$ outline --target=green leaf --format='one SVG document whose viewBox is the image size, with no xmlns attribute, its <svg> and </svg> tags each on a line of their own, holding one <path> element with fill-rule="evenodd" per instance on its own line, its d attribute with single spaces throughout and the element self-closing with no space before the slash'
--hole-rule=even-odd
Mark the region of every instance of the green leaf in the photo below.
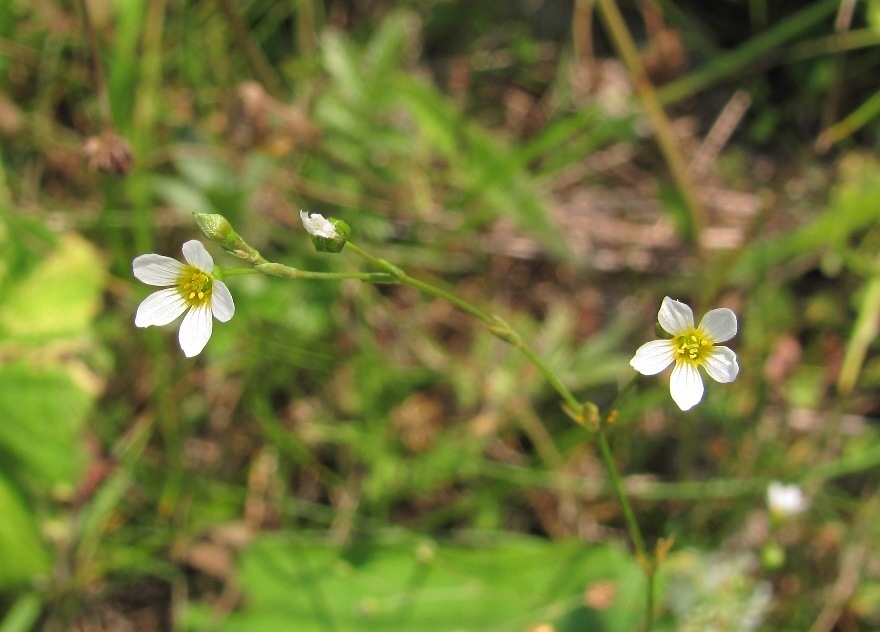
<svg viewBox="0 0 880 632">
<path fill-rule="evenodd" d="M 839 162 L 840 175 L 826 208 L 811 221 L 778 237 L 757 241 L 749 245 L 731 275 L 738 280 L 745 274 L 752 278 L 765 278 L 771 268 L 784 262 L 790 266 L 792 261 L 799 257 L 814 258 L 825 252 L 850 253 L 850 239 L 861 235 L 880 221 L 880 161 L 868 154 L 851 153 Z"/>
<path fill-rule="evenodd" d="M 3 471 L 39 484 L 51 487 L 72 486 L 77 479 L 82 465 L 82 453 L 76 449 L 80 430 L 91 402 L 91 395 L 77 385 L 65 370 L 57 368 L 33 368 L 21 362 L 0 367 L 0 434 L 0 461 Z"/>
<path fill-rule="evenodd" d="M 381 23 L 364 51 L 364 66 L 370 78 L 376 81 L 376 89 L 382 89 L 382 80 L 400 64 L 402 54 L 406 47 L 408 38 L 412 37 L 413 31 L 417 28 L 416 17 L 404 12 L 399 12 L 391 15 Z"/>
<path fill-rule="evenodd" d="M 95 249 L 81 237 L 71 234 L 61 238 L 58 248 L 20 280 L 12 285 L 2 298 L 0 305 L 0 331 L 18 342 L 25 340 L 40 340 L 81 335 L 85 333 L 98 308 L 104 272 L 104 267 Z"/>
<path fill-rule="evenodd" d="M 350 103 L 359 103 L 363 101 L 366 90 L 363 80 L 363 74 L 357 62 L 355 53 L 347 40 L 337 32 L 331 30 L 326 32 L 322 40 L 322 47 L 324 67 L 331 76 L 340 92 Z"/>
<path fill-rule="evenodd" d="M 0 625 L 0 632 L 27 632 L 34 629 L 42 610 L 42 602 L 40 596 L 35 593 L 25 593 L 15 601 L 6 613 Z"/>
<path fill-rule="evenodd" d="M 3 551 L 3 561 L 0 565 L 0 589 L 19 587 L 29 582 L 36 576 L 48 573 L 50 566 L 49 555 L 43 544 L 31 510 L 26 505 L 19 493 L 6 479 L 0 477 L 0 546 L 0 551 Z"/>
<path fill-rule="evenodd" d="M 631 557 L 618 547 L 572 541 L 556 542 L 497 534 L 474 545 L 437 543 L 406 535 L 380 541 L 362 540 L 345 549 L 303 536 L 269 536 L 255 541 L 242 553 L 240 583 L 246 597 L 246 609 L 230 616 L 220 628 L 225 632 L 283 632 L 295 621 L 297 631 L 339 630 L 400 631 L 462 631 L 523 630 L 547 622 L 558 632 L 589 630 L 596 632 L 622 632 L 634 629 L 644 613 L 631 605 L 643 601 L 645 587 L 641 571 Z M 585 595 L 597 594 L 596 609 L 584 605 Z"/>
</svg>

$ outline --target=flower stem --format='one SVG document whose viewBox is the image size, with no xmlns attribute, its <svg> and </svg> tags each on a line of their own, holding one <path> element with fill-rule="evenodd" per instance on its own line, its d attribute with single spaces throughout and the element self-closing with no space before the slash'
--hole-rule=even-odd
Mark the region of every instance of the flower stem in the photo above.
<svg viewBox="0 0 880 632">
<path fill-rule="evenodd" d="M 551 369 L 531 348 L 512 327 L 497 315 L 491 315 L 463 299 L 443 289 L 412 277 L 396 266 L 385 260 L 369 254 L 349 241 L 346 245 L 351 251 L 387 271 L 396 277 L 396 282 L 415 288 L 427 294 L 443 298 L 486 324 L 493 334 L 517 348 L 532 362 L 572 410 L 579 411 L 582 405 Z"/>
<path fill-rule="evenodd" d="M 621 507 L 630 536 L 636 550 L 636 558 L 646 575 L 648 582 L 647 591 L 646 622 L 645 629 L 650 630 L 652 626 L 654 590 L 655 562 L 648 554 L 643 537 L 628 499 L 623 489 L 622 481 L 614 461 L 613 455 L 605 433 L 606 424 L 603 423 L 597 435 L 600 451 L 614 490 Z"/>
<path fill-rule="evenodd" d="M 215 276 L 221 279 L 226 277 L 247 275 L 260 273 L 260 269 L 252 268 L 219 269 L 219 274 L 215 267 Z"/>
<path fill-rule="evenodd" d="M 517 348 L 535 365 L 545 378 L 553 387 L 562 398 L 571 410 L 579 411 L 583 406 L 565 385 L 561 381 L 555 373 L 514 331 L 509 329 L 516 337 L 515 341 L 511 343 Z"/>
<path fill-rule="evenodd" d="M 379 283 L 395 283 L 395 276 L 387 273 L 353 272 L 321 272 L 300 270 L 292 267 L 277 263 L 263 263 L 255 265 L 255 270 L 274 276 L 296 279 L 341 280 L 351 279 Z M 225 271 L 224 274 L 228 275 L 230 271 Z M 236 272 L 241 275 L 246 272 Z"/>
<path fill-rule="evenodd" d="M 645 630 L 651 631 L 653 623 L 654 599 L 654 588 L 656 569 L 656 559 L 649 556 L 643 536 L 628 498 L 624 490 L 621 478 L 615 462 L 611 448 L 607 438 L 607 430 L 617 412 L 618 405 L 623 398 L 635 385 L 638 378 L 637 372 L 619 391 L 609 407 L 599 426 L 597 438 L 603 461 L 608 472 L 614 491 L 622 510 L 629 534 L 635 548 L 637 559 L 646 575 L 647 581 L 647 593 Z"/>
<path fill-rule="evenodd" d="M 398 267 L 383 259 L 371 255 L 349 241 L 344 245 L 354 253 L 364 258 L 377 266 L 386 270 L 395 277 L 397 283 L 413 287 L 428 294 L 443 298 L 488 325 L 494 324 L 495 320 L 492 316 L 470 303 L 443 289 L 411 277 Z"/>
</svg>

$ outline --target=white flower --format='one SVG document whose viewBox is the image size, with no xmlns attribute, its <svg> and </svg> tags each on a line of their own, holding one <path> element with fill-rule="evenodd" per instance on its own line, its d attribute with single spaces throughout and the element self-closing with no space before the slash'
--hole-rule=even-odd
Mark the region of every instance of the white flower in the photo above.
<svg viewBox="0 0 880 632">
<path fill-rule="evenodd" d="M 737 376 L 739 369 L 735 352 L 727 347 L 715 344 L 731 339 L 737 333 L 737 322 L 735 314 L 727 308 L 714 309 L 706 313 L 698 327 L 694 327 L 693 312 L 688 305 L 667 297 L 663 300 L 658 316 L 659 323 L 664 330 L 672 335 L 671 339 L 648 342 L 639 348 L 630 362 L 632 368 L 645 375 L 656 375 L 674 362 L 670 383 L 670 391 L 673 399 L 682 410 L 688 410 L 701 401 L 705 389 L 697 367 L 702 366 L 708 375 L 718 382 L 725 383 L 732 382 Z"/>
<path fill-rule="evenodd" d="M 772 481 L 767 488 L 767 503 L 772 513 L 776 516 L 782 518 L 795 515 L 801 513 L 807 509 L 809 504 L 800 487 L 794 484 L 786 485 L 777 481 Z"/>
<path fill-rule="evenodd" d="M 192 240 L 185 243 L 182 248 L 186 264 L 165 256 L 149 254 L 139 256 L 133 260 L 133 275 L 144 283 L 165 288 L 148 296 L 139 306 L 135 318 L 135 325 L 139 327 L 158 326 L 169 324 L 182 314 L 187 312 L 180 326 L 179 335 L 180 346 L 187 357 L 192 357 L 200 353 L 207 343 L 212 333 L 212 316 L 223 322 L 230 320 L 234 314 L 235 309 L 232 297 L 226 285 L 213 276 L 213 259 L 200 242 Z"/>
<path fill-rule="evenodd" d="M 338 239 L 340 236 L 336 228 L 333 223 L 326 219 L 320 214 L 314 214 L 310 215 L 307 211 L 301 210 L 300 215 L 304 226 L 310 235 L 330 239 Z"/>
</svg>

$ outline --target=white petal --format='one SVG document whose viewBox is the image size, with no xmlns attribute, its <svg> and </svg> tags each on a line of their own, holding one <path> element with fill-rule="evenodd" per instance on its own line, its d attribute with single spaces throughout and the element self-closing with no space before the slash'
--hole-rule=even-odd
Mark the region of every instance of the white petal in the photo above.
<svg viewBox="0 0 880 632">
<path fill-rule="evenodd" d="M 188 312 L 181 324 L 179 335 L 179 342 L 182 350 L 187 357 L 192 357 L 200 353 L 206 345 L 212 333 L 212 319 L 210 306 L 205 304 L 193 308 Z"/>
<path fill-rule="evenodd" d="M 725 346 L 714 346 L 705 360 L 704 367 L 708 375 L 718 382 L 723 383 L 728 383 L 734 381 L 738 374 L 739 369 L 735 352 Z"/>
<path fill-rule="evenodd" d="M 214 317 L 221 322 L 227 322 L 233 317 L 235 309 L 233 300 L 227 286 L 221 281 L 214 280 L 212 289 L 211 308 Z"/>
<path fill-rule="evenodd" d="M 734 312 L 726 308 L 717 308 L 706 313 L 701 322 L 699 328 L 716 342 L 724 342 L 734 337 L 737 332 L 737 320 Z"/>
<path fill-rule="evenodd" d="M 187 304 L 176 288 L 167 288 L 153 293 L 141 302 L 136 313 L 135 325 L 139 327 L 158 326 L 166 325 L 174 320 L 185 311 Z"/>
<path fill-rule="evenodd" d="M 311 235 L 325 238 L 332 239 L 337 237 L 337 232 L 335 227 L 330 221 L 326 219 L 320 214 L 313 214 L 310 216 L 308 212 L 301 210 L 300 215 L 305 228 Z"/>
<path fill-rule="evenodd" d="M 172 258 L 155 254 L 147 254 L 136 257 L 132 264 L 134 277 L 147 284 L 157 286 L 170 286 L 176 284 L 184 265 Z"/>
<path fill-rule="evenodd" d="M 694 327 L 694 319 L 692 310 L 688 305 L 665 296 L 658 314 L 658 320 L 662 328 L 667 332 L 674 335 L 684 333 Z"/>
<path fill-rule="evenodd" d="M 656 340 L 644 344 L 637 350 L 634 357 L 630 360 L 630 364 L 635 370 L 644 375 L 654 375 L 662 371 L 673 362 L 675 350 L 672 342 L 668 340 Z"/>
<path fill-rule="evenodd" d="M 670 389 L 671 395 L 676 404 L 684 411 L 688 410 L 701 401 L 704 391 L 704 387 L 699 373 L 695 367 L 686 363 L 677 363 L 671 374 L 670 381 Z"/>
<path fill-rule="evenodd" d="M 182 248 L 184 256 L 188 263 L 207 274 L 212 274 L 214 263 L 212 257 L 207 251 L 202 243 L 196 240 L 190 240 L 183 244 Z"/>
</svg>

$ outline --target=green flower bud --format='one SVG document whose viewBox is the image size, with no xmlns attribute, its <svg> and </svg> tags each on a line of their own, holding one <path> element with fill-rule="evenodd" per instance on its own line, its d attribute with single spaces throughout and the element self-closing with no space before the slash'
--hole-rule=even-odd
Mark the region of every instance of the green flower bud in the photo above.
<svg viewBox="0 0 880 632">
<path fill-rule="evenodd" d="M 194 213 L 193 215 L 200 229 L 207 238 L 220 244 L 223 249 L 237 257 L 255 263 L 262 263 L 266 260 L 253 248 L 240 237 L 226 218 L 220 214 Z"/>
<path fill-rule="evenodd" d="M 310 214 L 305 211 L 300 211 L 301 219 L 312 240 L 313 245 L 318 252 L 338 253 L 342 251 L 351 234 L 351 230 L 348 224 L 342 220 L 333 218 L 326 219 L 320 214 Z"/>
<path fill-rule="evenodd" d="M 220 214 L 198 213 L 192 213 L 200 229 L 208 239 L 221 243 L 225 243 L 234 244 L 239 238 L 232 226 L 226 218 Z"/>
</svg>

